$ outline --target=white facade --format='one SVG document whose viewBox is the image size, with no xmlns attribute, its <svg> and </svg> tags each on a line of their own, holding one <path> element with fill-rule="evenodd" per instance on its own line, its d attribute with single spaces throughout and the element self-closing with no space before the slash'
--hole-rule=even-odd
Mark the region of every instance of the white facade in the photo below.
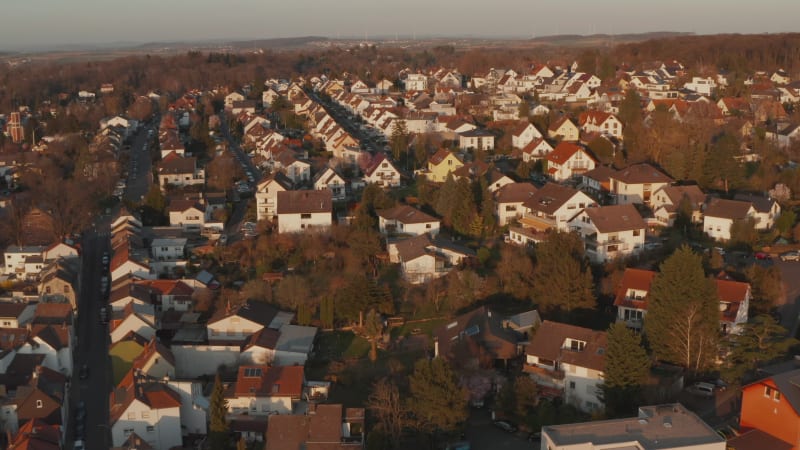
<svg viewBox="0 0 800 450">
<path fill-rule="evenodd" d="M 171 261 L 180 260 L 185 258 L 185 246 L 187 241 L 185 238 L 177 239 L 169 239 L 157 238 L 152 240 L 151 247 L 151 253 L 154 259 L 160 261 Z"/>
<path fill-rule="evenodd" d="M 404 83 L 406 91 L 423 91 L 427 89 L 427 76 L 423 74 L 408 74 Z"/>
<path fill-rule="evenodd" d="M 131 260 L 127 260 L 111 271 L 111 280 L 114 281 L 130 274 L 130 275 L 144 279 L 154 279 L 155 277 L 149 267 Z"/>
<path fill-rule="evenodd" d="M 43 247 L 23 247 L 9 246 L 5 252 L 4 260 L 5 273 L 8 275 L 13 274 L 16 272 L 24 272 L 25 268 L 25 262 L 26 258 L 41 257 L 44 249 Z"/>
<path fill-rule="evenodd" d="M 529 123 L 527 127 L 523 131 L 518 134 L 512 134 L 512 147 L 522 149 L 531 142 L 536 139 L 542 138 L 542 134 L 536 128 L 536 127 Z"/>
<path fill-rule="evenodd" d="M 633 183 L 629 184 L 617 179 L 612 175 L 611 178 L 611 192 L 616 195 L 615 199 L 617 204 L 642 204 L 649 203 L 653 193 L 664 187 L 669 186 L 669 182 L 647 183 Z"/>
<path fill-rule="evenodd" d="M 205 224 L 205 212 L 195 207 L 190 207 L 182 211 L 169 211 L 169 216 L 170 226 L 175 227 L 179 227 L 188 232 L 200 232 Z"/>
<path fill-rule="evenodd" d="M 156 450 L 168 450 L 174 447 L 182 445 L 180 407 L 157 409 L 152 409 L 139 400 L 133 400 L 121 416 L 111 427 L 112 442 L 114 447 L 119 447 L 123 445 L 130 434 L 135 433 L 150 444 Z"/>
<path fill-rule="evenodd" d="M 134 332 L 148 341 L 155 336 L 156 331 L 152 324 L 144 320 L 136 314 L 130 314 L 111 331 L 111 344 L 115 343 L 123 339 L 129 332 Z"/>
<path fill-rule="evenodd" d="M 237 315 L 231 315 L 231 316 L 223 318 L 207 325 L 207 329 L 208 339 L 215 342 L 226 341 L 240 342 L 263 328 L 261 324 L 249 320 Z"/>
<path fill-rule="evenodd" d="M 695 92 L 702 95 L 711 96 L 716 89 L 717 85 L 715 80 L 710 77 L 693 77 L 691 82 L 684 83 L 684 88 Z"/>
<path fill-rule="evenodd" d="M 569 221 L 570 228 L 578 232 L 584 240 L 587 255 L 593 262 L 600 263 L 621 257 L 637 254 L 643 250 L 645 241 L 645 228 L 607 232 L 600 232 L 584 211 Z"/>
<path fill-rule="evenodd" d="M 181 400 L 180 413 L 180 424 L 184 435 L 189 434 L 202 435 L 207 433 L 209 399 L 203 396 L 202 383 L 195 381 L 179 381 L 169 380 L 166 384 L 179 394 Z"/>
<path fill-rule="evenodd" d="M 262 416 L 274 414 L 292 414 L 292 398 L 287 396 L 280 397 L 252 396 L 237 397 L 227 398 L 228 404 L 228 410 L 230 414 L 239 414 L 260 415 Z"/>
<path fill-rule="evenodd" d="M 237 365 L 241 347 L 237 344 L 227 345 L 181 345 L 173 344 L 170 348 L 175 358 L 175 366 L 176 376 L 180 379 L 193 379 L 205 375 L 212 376 L 217 373 L 218 369 L 222 365 L 229 367 L 233 367 Z"/>
<path fill-rule="evenodd" d="M 271 179 L 258 185 L 258 189 L 255 194 L 257 206 L 257 220 L 274 220 L 277 216 L 277 193 L 286 190 L 281 184 L 273 179 Z"/>
<path fill-rule="evenodd" d="M 316 231 L 323 231 L 329 229 L 332 224 L 332 212 L 318 212 L 316 213 L 306 213 L 284 214 L 279 214 L 278 219 L 278 233 L 295 233 L 315 230 Z"/>
</svg>

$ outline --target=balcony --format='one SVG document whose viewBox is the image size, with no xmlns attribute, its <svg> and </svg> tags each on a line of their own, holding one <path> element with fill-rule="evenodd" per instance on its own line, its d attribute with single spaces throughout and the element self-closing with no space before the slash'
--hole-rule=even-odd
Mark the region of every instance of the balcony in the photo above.
<svg viewBox="0 0 800 450">
<path fill-rule="evenodd" d="M 542 383 L 548 385 L 552 385 L 561 386 L 565 377 L 565 373 L 560 370 L 553 370 L 547 369 L 534 365 L 526 363 L 523 367 L 523 371 L 531 375 L 538 383 Z"/>
<path fill-rule="evenodd" d="M 520 219 L 520 224 L 525 228 L 531 228 L 537 231 L 542 232 L 546 231 L 550 229 L 557 229 L 557 223 L 555 219 L 550 217 L 544 216 L 539 216 L 531 214 L 524 214 Z"/>
</svg>

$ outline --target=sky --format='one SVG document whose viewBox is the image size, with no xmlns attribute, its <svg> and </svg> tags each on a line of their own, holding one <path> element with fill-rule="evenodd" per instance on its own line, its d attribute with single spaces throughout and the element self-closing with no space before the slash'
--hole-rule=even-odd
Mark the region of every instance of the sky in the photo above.
<svg viewBox="0 0 800 450">
<path fill-rule="evenodd" d="M 380 37 L 535 37 L 559 34 L 615 34 L 663 31 L 693 32 L 699 34 L 736 33 L 771 33 L 800 31 L 800 0 L 790 0 L 445 0 L 126 0 L 2 0 L 0 6 L 0 50 L 55 49 L 65 45 L 100 45 L 173 41 L 242 40 L 308 36 L 375 38 Z"/>
</svg>

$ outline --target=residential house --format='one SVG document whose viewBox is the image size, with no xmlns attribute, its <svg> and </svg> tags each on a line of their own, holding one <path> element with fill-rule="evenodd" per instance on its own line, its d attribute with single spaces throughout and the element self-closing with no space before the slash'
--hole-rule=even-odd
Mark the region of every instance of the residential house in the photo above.
<svg viewBox="0 0 800 450">
<path fill-rule="evenodd" d="M 643 326 L 643 321 L 647 311 L 648 296 L 653 279 L 657 273 L 653 271 L 631 268 L 626 268 L 620 281 L 616 288 L 614 305 L 617 309 L 617 322 L 624 321 L 629 329 L 641 330 Z"/>
<path fill-rule="evenodd" d="M 248 301 L 240 306 L 230 309 L 218 310 L 209 320 L 207 324 L 207 338 L 209 342 L 245 343 L 251 336 L 265 328 L 279 330 L 283 324 L 291 322 L 294 314 L 280 311 L 273 306 L 260 302 Z"/>
<path fill-rule="evenodd" d="M 54 303 L 68 303 L 72 308 L 77 309 L 77 285 L 78 275 L 80 268 L 80 260 L 77 258 L 58 258 L 60 259 L 50 261 L 41 272 L 39 277 L 38 290 L 43 302 Z"/>
<path fill-rule="evenodd" d="M 406 91 L 425 91 L 428 86 L 428 78 L 425 74 L 417 73 L 412 74 L 408 74 L 405 79 L 403 83 Z"/>
<path fill-rule="evenodd" d="M 305 382 L 303 366 L 243 365 L 239 367 L 236 382 L 227 389 L 225 395 L 227 401 L 229 414 L 267 415 L 274 414 L 293 414 L 295 404 L 301 399 Z"/>
<path fill-rule="evenodd" d="M 513 220 L 520 219 L 523 215 L 525 210 L 522 205 L 528 200 L 534 196 L 537 190 L 531 183 L 511 183 L 504 186 L 497 190 L 493 193 L 495 206 L 495 216 L 497 217 L 499 226 L 504 226 Z"/>
<path fill-rule="evenodd" d="M 374 158 L 371 164 L 364 172 L 364 180 L 366 183 L 375 184 L 382 187 L 397 187 L 401 185 L 401 173 L 390 159 L 384 153 L 379 153 Z"/>
<path fill-rule="evenodd" d="M 62 440 L 66 431 L 67 415 L 70 406 L 67 397 L 68 378 L 64 375 L 38 365 L 33 368 L 30 379 L 27 383 L 17 386 L 13 398 L 13 405 L 11 409 L 6 409 L 4 418 L 6 429 L 16 430 L 32 421 L 40 421 L 48 425 L 60 427 Z"/>
<path fill-rule="evenodd" d="M 389 209 L 377 211 L 379 222 L 379 229 L 382 234 L 395 234 L 393 233 L 412 235 L 429 234 L 434 238 L 439 232 L 440 224 L 440 220 L 423 212 L 418 209 L 408 205 L 401 204 Z"/>
<path fill-rule="evenodd" d="M 132 302 L 126 305 L 122 310 L 112 312 L 109 328 L 110 330 L 111 342 L 115 343 L 125 338 L 129 333 L 133 332 L 145 339 L 149 340 L 155 336 L 157 329 L 155 319 L 155 308 L 151 305 L 142 305 Z"/>
<path fill-rule="evenodd" d="M 389 258 L 391 263 L 400 263 L 403 277 L 413 284 L 420 284 L 446 275 L 453 267 L 461 264 L 475 255 L 473 251 L 443 240 L 432 240 L 426 233 L 413 237 L 395 241 L 390 241 L 388 245 Z"/>
<path fill-rule="evenodd" d="M 552 139 L 560 139 L 561 141 L 572 142 L 576 142 L 579 140 L 580 130 L 568 117 L 563 117 L 550 124 L 548 131 L 548 137 Z"/>
<path fill-rule="evenodd" d="M 128 245 L 124 244 L 114 250 L 113 255 L 111 259 L 110 266 L 111 281 L 113 282 L 127 275 L 131 275 L 143 279 L 152 279 L 156 277 L 154 272 L 146 262 L 140 261 L 136 254 L 131 249 Z"/>
<path fill-rule="evenodd" d="M 780 216 L 781 212 L 780 204 L 774 199 L 760 195 L 743 193 L 736 193 L 733 200 L 750 202 L 753 206 L 755 210 L 755 228 L 761 230 L 766 230 L 772 228 L 776 219 Z"/>
<path fill-rule="evenodd" d="M 141 352 L 132 362 L 132 366 L 133 370 L 145 375 L 154 379 L 175 378 L 175 360 L 171 350 L 164 346 L 155 338 L 151 338 L 143 347 Z"/>
<path fill-rule="evenodd" d="M 639 204 L 651 204 L 651 196 L 660 189 L 669 186 L 674 180 L 649 164 L 645 163 L 635 164 L 620 170 L 610 176 L 610 192 L 614 195 L 617 204 L 624 204 L 628 203 Z"/>
<path fill-rule="evenodd" d="M 280 329 L 264 328 L 252 335 L 243 349 L 239 359 L 242 364 L 262 364 L 285 366 L 304 365 L 312 350 L 317 331 L 316 327 L 282 324 Z"/>
<path fill-rule="evenodd" d="M 541 448 L 551 450 L 571 450 L 575 449 L 588 450 L 617 449 L 666 450 L 727 450 L 725 438 L 692 412 L 679 403 L 653 406 L 643 406 L 638 409 L 638 417 L 544 426 L 541 431 Z M 768 448 L 779 449 L 779 447 L 757 447 L 751 448 Z"/>
<path fill-rule="evenodd" d="M 10 441 L 7 448 L 10 450 L 61 450 L 62 434 L 61 427 L 57 425 L 51 425 L 39 419 L 35 419 L 29 421 L 19 429 Z"/>
<path fill-rule="evenodd" d="M 688 206 L 691 212 L 691 223 L 701 223 L 703 219 L 703 213 L 702 209 L 706 202 L 706 194 L 696 185 L 687 185 L 685 186 L 665 186 L 655 191 L 650 200 L 650 204 L 654 212 L 654 216 L 663 226 L 673 226 L 678 215 L 682 204 Z"/>
<path fill-rule="evenodd" d="M 25 344 L 17 348 L 17 354 L 43 355 L 44 359 L 40 363 L 43 367 L 64 375 L 68 377 L 72 375 L 73 367 L 73 358 L 72 347 L 74 344 L 72 329 L 64 324 L 59 325 L 53 324 L 35 324 L 29 326 L 30 333 L 28 339 Z"/>
<path fill-rule="evenodd" d="M 490 132 L 483 129 L 476 129 L 464 132 L 458 134 L 459 138 L 459 148 L 463 150 L 475 149 L 479 150 L 490 151 L 494 149 L 495 145 L 495 136 Z"/>
<path fill-rule="evenodd" d="M 225 96 L 224 101 L 224 106 L 226 110 L 230 110 L 233 106 L 234 102 L 239 102 L 245 100 L 245 96 L 238 92 L 233 92 Z"/>
<path fill-rule="evenodd" d="M 456 156 L 456 155 L 446 149 L 442 148 L 429 158 L 427 166 L 427 171 L 426 176 L 428 181 L 442 183 L 446 180 L 448 175 L 464 165 Z"/>
<path fill-rule="evenodd" d="M 523 202 L 523 215 L 519 223 L 526 228 L 531 228 L 541 232 L 553 229 L 560 231 L 569 231 L 568 221 L 584 209 L 597 206 L 597 202 L 581 191 L 565 186 L 554 183 L 548 183 L 535 192 L 533 196 Z"/>
<path fill-rule="evenodd" d="M 186 256 L 186 247 L 188 240 L 187 238 L 176 238 L 160 237 L 152 239 L 150 246 L 150 251 L 154 260 L 164 262 L 185 260 Z"/>
<path fill-rule="evenodd" d="M 492 368 L 497 361 L 505 365 L 511 360 L 522 354 L 523 346 L 523 335 L 505 326 L 505 317 L 483 306 L 456 317 L 453 321 L 434 330 L 434 357 L 441 357 L 452 363 L 457 361 L 460 367 L 485 368 Z"/>
<path fill-rule="evenodd" d="M 751 298 L 751 287 L 749 283 L 717 278 L 715 282 L 720 303 L 719 309 L 720 313 L 720 328 L 723 333 L 728 334 L 739 334 L 742 330 L 742 326 L 748 322 L 748 315 L 749 305 Z"/>
<path fill-rule="evenodd" d="M 363 448 L 365 440 L 365 413 L 364 408 L 345 408 L 340 404 L 315 404 L 311 403 L 307 415 L 269 415 L 268 420 L 267 433 L 265 450 L 325 449 L 330 450 L 355 450 Z"/>
<path fill-rule="evenodd" d="M 539 160 L 544 158 L 553 151 L 553 147 L 543 138 L 539 138 L 532 141 L 522 148 L 522 160 L 526 163 Z"/>
<path fill-rule="evenodd" d="M 610 192 L 611 188 L 611 176 L 615 174 L 616 170 L 608 166 L 602 165 L 597 165 L 595 168 L 582 174 L 581 181 L 582 187 L 595 195 L 606 194 Z"/>
<path fill-rule="evenodd" d="M 608 136 L 612 136 L 617 139 L 622 139 L 622 124 L 616 116 L 607 112 L 595 111 L 588 111 L 580 114 L 579 123 L 581 130 L 585 133 L 599 133 Z"/>
<path fill-rule="evenodd" d="M 206 222 L 206 208 L 204 204 L 193 199 L 177 199 L 171 201 L 167 209 L 169 218 L 170 226 L 175 227 L 179 227 L 185 232 L 200 233 L 204 227 Z"/>
<path fill-rule="evenodd" d="M 731 239 L 731 227 L 733 223 L 751 219 L 755 222 L 756 210 L 752 203 L 745 201 L 731 200 L 715 198 L 711 198 L 707 204 L 703 216 L 703 230 L 711 237 L 716 240 L 727 241 Z"/>
<path fill-rule="evenodd" d="M 331 191 L 333 201 L 342 201 L 346 199 L 345 179 L 331 167 L 326 167 L 314 176 L 313 182 L 314 190 L 322 190 L 327 189 Z"/>
<path fill-rule="evenodd" d="M 79 255 L 77 248 L 64 242 L 56 242 L 42 252 L 42 257 L 46 263 L 47 262 L 61 258 L 69 259 L 70 258 L 77 258 Z"/>
<path fill-rule="evenodd" d="M 140 436 L 155 450 L 165 450 L 182 446 L 181 419 L 180 413 L 181 405 L 181 396 L 165 382 L 160 380 L 156 381 L 130 370 L 117 387 L 111 392 L 109 418 L 110 432 L 113 446 L 123 446 L 133 434 Z"/>
<path fill-rule="evenodd" d="M 596 160 L 587 150 L 580 146 L 569 142 L 560 142 L 553 151 L 548 154 L 545 158 L 547 165 L 547 174 L 557 181 L 563 181 L 582 174 L 595 168 L 596 164 Z"/>
<path fill-rule="evenodd" d="M 603 403 L 599 395 L 605 367 L 605 351 L 607 347 L 606 333 L 576 326 L 544 320 L 537 330 L 526 350 L 526 358 L 524 369 L 541 388 L 540 395 L 554 397 L 563 397 L 565 401 L 584 411 L 591 412 L 602 408 Z"/>
<path fill-rule="evenodd" d="M 744 435 L 753 430 L 758 432 L 757 446 L 748 448 L 761 448 L 788 449 L 797 450 L 800 446 L 800 369 L 795 369 L 770 376 L 747 385 L 742 388 L 741 409 L 739 426 Z"/>
<path fill-rule="evenodd" d="M 522 149 L 532 142 L 543 138 L 542 134 L 534 125 L 527 121 L 522 121 L 512 129 L 512 147 L 519 149 Z"/>
<path fill-rule="evenodd" d="M 6 248 L 4 255 L 4 269 L 6 275 L 15 275 L 22 278 L 34 276 L 39 272 L 27 272 L 26 265 L 26 261 L 39 261 L 42 268 L 44 264 L 42 255 L 46 248 L 42 246 L 25 246 L 21 247 L 13 245 Z"/>
<path fill-rule="evenodd" d="M 192 157 L 182 157 L 172 152 L 163 158 L 161 162 L 157 164 L 158 181 L 163 191 L 169 185 L 180 187 L 195 185 L 203 185 L 205 182 L 205 173 L 203 169 L 196 166 L 196 158 Z"/>
<path fill-rule="evenodd" d="M 0 327 L 5 328 L 24 328 L 27 324 L 31 322 L 34 317 L 36 308 L 36 304 L 31 303 L 11 302 L 4 301 L 0 303 Z"/>
<path fill-rule="evenodd" d="M 255 194 L 257 207 L 257 221 L 277 219 L 277 192 L 287 191 L 291 189 L 292 183 L 283 173 L 279 172 L 263 180 L 258 183 Z"/>
<path fill-rule="evenodd" d="M 326 231 L 332 226 L 332 192 L 328 190 L 317 191 L 313 190 L 302 190 L 298 191 L 278 191 L 277 199 L 278 233 L 292 233 L 314 231 Z"/>
<path fill-rule="evenodd" d="M 568 222 L 571 229 L 578 231 L 584 240 L 587 256 L 594 262 L 601 263 L 616 258 L 634 255 L 642 251 L 644 247 L 646 225 L 640 214 L 632 204 L 624 204 L 584 209 Z"/>
<path fill-rule="evenodd" d="M 702 77 L 694 76 L 690 82 L 685 83 L 683 87 L 688 90 L 695 92 L 699 94 L 707 96 L 711 96 L 716 89 L 717 85 L 716 81 L 711 77 Z"/>
</svg>

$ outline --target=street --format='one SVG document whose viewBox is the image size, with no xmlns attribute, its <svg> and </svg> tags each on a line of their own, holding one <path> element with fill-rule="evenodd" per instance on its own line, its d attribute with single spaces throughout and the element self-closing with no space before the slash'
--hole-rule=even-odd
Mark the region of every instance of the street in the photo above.
<svg viewBox="0 0 800 450">
<path fill-rule="evenodd" d="M 147 130 L 156 128 L 145 124 L 137 133 L 134 137 L 130 149 L 130 158 L 128 170 L 127 184 L 124 195 L 125 199 L 132 202 L 139 202 L 142 198 L 149 190 L 153 182 L 151 167 L 150 145 L 151 140 Z M 144 150 L 146 144 L 148 150 Z"/>
<path fill-rule="evenodd" d="M 106 225 L 101 233 L 86 231 L 83 239 L 82 264 L 77 324 L 77 348 L 74 355 L 75 361 L 70 395 L 73 408 L 82 400 L 86 404 L 85 435 L 86 449 L 97 450 L 110 448 L 110 432 L 108 424 L 110 381 L 111 374 L 108 353 L 109 336 L 106 326 L 99 321 L 100 307 L 106 303 L 105 295 L 100 292 L 100 278 L 109 274 L 101 262 L 103 252 L 109 251 L 109 239 Z M 70 415 L 67 441 L 72 442 L 75 437 L 75 415 L 73 411 Z M 88 378 L 83 380 L 79 378 L 80 368 L 84 365 L 88 366 Z"/>
<path fill-rule="evenodd" d="M 476 450 L 518 450 L 538 448 L 539 442 L 529 442 L 527 439 L 527 433 L 521 431 L 516 433 L 509 433 L 504 431 L 493 425 L 489 409 L 479 409 L 471 408 L 470 415 L 468 422 L 468 427 L 465 434 L 465 438 L 470 442 L 471 449 Z"/>
<path fill-rule="evenodd" d="M 781 315 L 781 325 L 789 331 L 791 336 L 795 336 L 798 330 L 798 314 L 800 314 L 800 262 L 792 261 L 781 261 L 778 257 L 774 258 L 776 266 L 780 269 L 784 288 L 783 303 L 778 305 L 778 311 Z"/>
</svg>

